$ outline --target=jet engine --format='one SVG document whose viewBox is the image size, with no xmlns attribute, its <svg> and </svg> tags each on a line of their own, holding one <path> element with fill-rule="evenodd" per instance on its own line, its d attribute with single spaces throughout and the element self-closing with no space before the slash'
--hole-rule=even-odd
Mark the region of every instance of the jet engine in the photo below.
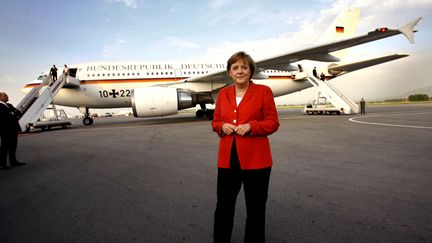
<svg viewBox="0 0 432 243">
<path fill-rule="evenodd" d="M 178 110 L 189 108 L 196 106 L 196 96 L 195 92 L 190 90 L 182 89 L 171 87 L 146 87 L 142 88 L 137 88 L 131 91 L 131 100 L 133 112 L 135 117 L 146 117 L 165 116 L 169 115 L 176 114 Z"/>
</svg>

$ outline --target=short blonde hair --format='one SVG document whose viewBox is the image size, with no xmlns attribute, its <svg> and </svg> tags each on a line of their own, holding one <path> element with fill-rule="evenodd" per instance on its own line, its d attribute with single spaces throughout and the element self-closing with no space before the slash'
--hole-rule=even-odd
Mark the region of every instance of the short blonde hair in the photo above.
<svg viewBox="0 0 432 243">
<path fill-rule="evenodd" d="M 256 65 L 254 60 L 252 59 L 250 55 L 249 55 L 243 51 L 239 51 L 231 56 L 228 60 L 227 63 L 227 72 L 229 73 L 230 70 L 232 65 L 239 60 L 243 60 L 244 61 L 248 64 L 250 71 L 250 75 L 249 79 L 251 79 L 254 74 L 256 69 Z"/>
</svg>

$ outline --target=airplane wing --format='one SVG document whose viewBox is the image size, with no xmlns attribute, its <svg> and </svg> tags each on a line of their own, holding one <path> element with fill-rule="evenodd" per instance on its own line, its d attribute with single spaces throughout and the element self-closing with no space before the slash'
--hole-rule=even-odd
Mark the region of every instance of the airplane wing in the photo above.
<svg viewBox="0 0 432 243">
<path fill-rule="evenodd" d="M 348 48 L 381 39 L 400 34 L 404 34 L 411 43 L 414 43 L 413 35 L 414 31 L 414 26 L 420 21 L 421 17 L 418 17 L 398 29 L 379 28 L 364 35 L 359 36 L 343 40 L 321 45 L 315 47 L 309 48 L 295 52 L 289 53 L 279 56 L 270 58 L 257 62 L 257 66 L 264 68 L 273 68 L 271 67 L 296 62 L 304 59 L 327 62 L 336 62 L 340 60 L 329 53 Z"/>
<path fill-rule="evenodd" d="M 256 62 L 258 70 L 261 69 L 291 70 L 292 66 L 289 64 L 303 60 L 311 60 L 327 62 L 337 62 L 340 60 L 329 53 L 348 48 L 370 42 L 389 37 L 400 34 L 402 34 L 412 43 L 414 43 L 414 26 L 421 20 L 421 16 L 404 25 L 397 29 L 379 28 L 364 35 L 359 36 L 316 46 L 298 51 L 288 53 L 278 56 L 269 58 Z M 229 78 L 225 70 L 219 72 L 183 80 L 180 82 L 212 82 L 225 83 L 229 82 Z M 373 65 L 393 60 L 398 58 L 391 59 L 387 57 L 387 59 L 375 60 L 376 64 L 372 64 L 373 60 L 366 61 L 366 62 L 362 68 Z M 362 64 L 357 64 L 357 68 L 358 70 Z M 351 71 L 356 70 L 352 64 Z"/>
<path fill-rule="evenodd" d="M 329 66 L 328 69 L 329 73 L 330 73 L 335 76 L 339 76 L 347 73 L 368 67 L 376 65 L 390 61 L 402 58 L 409 56 L 410 55 L 404 54 L 392 54 L 394 55 L 390 55 L 373 59 L 371 59 L 354 63 L 339 65 Z"/>
</svg>

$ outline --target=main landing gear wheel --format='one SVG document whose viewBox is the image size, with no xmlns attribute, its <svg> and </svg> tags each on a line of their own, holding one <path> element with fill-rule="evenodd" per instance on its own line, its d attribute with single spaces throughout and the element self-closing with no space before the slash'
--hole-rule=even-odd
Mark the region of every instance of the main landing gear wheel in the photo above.
<svg viewBox="0 0 432 243">
<path fill-rule="evenodd" d="M 206 116 L 207 116 L 209 120 L 213 120 L 214 114 L 214 110 L 207 109 L 205 112 L 206 112 Z"/>
<path fill-rule="evenodd" d="M 196 117 L 199 118 L 203 118 L 205 115 L 205 111 L 203 110 L 197 110 L 196 113 Z"/>
<path fill-rule="evenodd" d="M 206 110 L 197 110 L 196 112 L 196 116 L 197 118 L 201 118 L 208 117 L 209 120 L 213 120 L 214 110 L 208 109 Z"/>
<path fill-rule="evenodd" d="M 93 123 L 93 119 L 90 117 L 85 117 L 83 120 L 83 124 L 86 125 L 92 125 Z"/>
</svg>

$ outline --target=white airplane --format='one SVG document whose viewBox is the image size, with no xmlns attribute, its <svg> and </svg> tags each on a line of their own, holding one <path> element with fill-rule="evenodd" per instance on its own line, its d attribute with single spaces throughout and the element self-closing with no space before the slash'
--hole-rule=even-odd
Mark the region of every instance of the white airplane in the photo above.
<svg viewBox="0 0 432 243">
<path fill-rule="evenodd" d="M 144 117 L 165 116 L 173 114 L 180 110 L 200 105 L 201 109 L 196 112 L 197 118 L 206 116 L 211 119 L 214 111 L 206 108 L 206 104 L 214 104 L 220 89 L 232 83 L 226 71 L 226 64 L 217 62 L 197 63 L 171 62 L 100 62 L 69 65 L 69 76 L 76 78 L 79 82 L 66 84 L 53 99 L 54 104 L 87 109 L 83 121 L 84 125 L 91 125 L 93 121 L 89 113 L 89 108 L 111 108 L 132 107 L 135 117 Z M 351 8 L 344 11 L 329 28 L 326 33 L 326 43 L 301 50 L 287 53 L 257 61 L 257 72 L 252 78 L 255 83 L 264 84 L 271 88 L 275 97 L 288 94 L 312 87 L 304 71 L 309 71 L 313 68 L 304 68 L 299 61 L 308 60 L 324 62 L 325 66 L 319 70 L 326 70 L 325 76 L 326 80 L 338 77 L 349 72 L 408 56 L 397 54 L 366 60 L 360 62 L 344 64 L 340 62 L 347 48 L 400 34 L 404 34 L 410 42 L 414 44 L 414 27 L 419 21 L 421 17 L 415 19 L 398 29 L 378 28 L 363 35 L 352 37 L 359 18 L 359 10 Z M 42 85 L 42 74 L 39 79 L 26 85 L 24 89 L 28 91 L 35 86 Z"/>
</svg>

